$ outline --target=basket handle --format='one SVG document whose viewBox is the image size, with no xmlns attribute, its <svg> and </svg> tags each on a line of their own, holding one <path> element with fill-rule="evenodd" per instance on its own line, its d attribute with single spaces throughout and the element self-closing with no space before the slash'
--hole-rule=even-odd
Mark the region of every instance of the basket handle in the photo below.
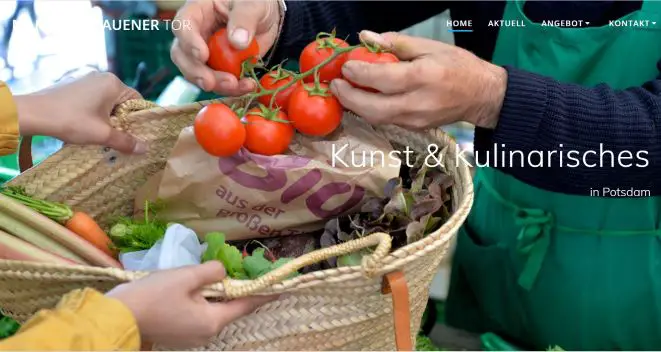
<svg viewBox="0 0 661 352">
<path fill-rule="evenodd" d="M 124 118 L 132 112 L 158 107 L 158 105 L 150 101 L 139 99 L 132 99 L 124 102 L 116 106 L 113 110 L 112 117 L 121 125 Z M 22 173 L 34 166 L 32 151 L 32 136 L 24 136 L 21 140 L 18 152 L 18 163 L 20 172 Z M 111 116 L 111 122 L 113 119 Z M 119 127 L 118 125 L 113 127 Z"/>
<path fill-rule="evenodd" d="M 122 120 L 128 115 L 133 112 L 159 107 L 159 105 L 153 102 L 147 100 L 141 99 L 132 99 L 123 102 L 115 106 L 111 114 L 115 119 Z"/>
<path fill-rule="evenodd" d="M 237 280 L 227 279 L 223 281 L 226 297 L 233 298 L 247 296 L 272 285 L 281 282 L 298 269 L 321 261 L 329 258 L 352 253 L 358 250 L 378 245 L 372 255 L 363 257 L 361 265 L 362 272 L 368 277 L 373 277 L 377 270 L 382 267 L 381 261 L 388 255 L 391 247 L 392 238 L 389 234 L 381 232 L 303 255 L 255 280 L 249 281 L 242 285 Z M 413 351 L 413 345 L 410 326 L 411 321 L 408 286 L 404 274 L 401 270 L 385 274 L 381 283 L 381 293 L 392 297 L 393 320 L 393 326 L 395 334 L 395 343 L 397 351 Z"/>
<path fill-rule="evenodd" d="M 225 293 L 228 298 L 237 298 L 251 295 L 272 285 L 283 281 L 296 271 L 302 268 L 322 261 L 330 258 L 348 254 L 370 247 L 377 246 L 371 255 L 363 257 L 361 265 L 361 269 L 365 276 L 369 277 L 373 277 L 376 271 L 382 266 L 381 262 L 389 253 L 391 248 L 392 238 L 389 234 L 380 232 L 354 240 L 330 247 L 318 250 L 305 254 L 266 274 L 254 280 L 247 281 L 237 280 L 233 280 L 227 277 L 223 282 L 223 286 Z"/>
</svg>

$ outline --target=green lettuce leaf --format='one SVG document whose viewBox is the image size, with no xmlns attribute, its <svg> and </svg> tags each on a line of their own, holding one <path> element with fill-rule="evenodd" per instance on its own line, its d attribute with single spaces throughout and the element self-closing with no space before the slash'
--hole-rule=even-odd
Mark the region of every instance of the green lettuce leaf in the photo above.
<svg viewBox="0 0 661 352">
<path fill-rule="evenodd" d="M 264 257 L 265 251 L 262 247 L 257 249 L 255 249 L 251 255 L 244 258 L 243 266 L 247 274 L 250 279 L 254 279 L 259 277 L 267 273 L 271 270 L 272 264 L 269 260 Z"/>
<path fill-rule="evenodd" d="M 226 243 L 224 234 L 220 232 L 213 232 L 206 235 L 205 240 L 208 244 L 208 247 L 202 257 L 202 263 L 211 260 L 219 260 L 223 265 L 227 273 L 231 278 L 238 279 L 245 279 L 247 276 L 243 266 L 243 258 L 241 253 L 237 248 Z"/>
</svg>

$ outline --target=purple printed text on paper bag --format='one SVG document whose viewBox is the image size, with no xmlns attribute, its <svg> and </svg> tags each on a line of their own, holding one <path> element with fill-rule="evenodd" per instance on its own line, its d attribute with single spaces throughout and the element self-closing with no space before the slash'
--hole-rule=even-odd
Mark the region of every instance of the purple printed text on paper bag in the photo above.
<svg viewBox="0 0 661 352">
<path fill-rule="evenodd" d="M 332 210 L 326 210 L 322 209 L 323 204 L 324 204 L 335 195 L 343 194 L 351 191 L 352 186 L 344 182 L 334 182 L 325 185 L 307 198 L 306 201 L 307 208 L 318 217 L 323 219 L 338 216 L 356 206 L 363 198 L 365 194 L 365 189 L 357 185 L 354 187 L 353 192 L 349 199 L 343 204 Z"/>
<path fill-rule="evenodd" d="M 271 157 L 253 154 L 243 149 L 233 157 L 219 158 L 219 168 L 221 172 L 242 186 L 251 189 L 269 192 L 280 190 L 288 184 L 287 170 L 304 167 L 313 160 L 309 158 L 289 155 L 285 156 Z M 362 187 L 344 182 L 332 182 L 322 186 L 316 191 L 307 197 L 305 203 L 310 212 L 321 219 L 337 216 L 351 209 L 360 203 L 365 196 L 366 190 Z M 312 169 L 284 190 L 281 195 L 280 200 L 283 204 L 287 204 L 309 192 L 322 180 L 322 172 L 318 169 Z M 239 166 L 247 163 L 251 160 L 267 172 L 266 176 L 257 176 L 238 170 Z M 347 201 L 331 210 L 326 210 L 321 207 L 334 196 L 348 193 L 353 189 L 352 193 Z"/>
<path fill-rule="evenodd" d="M 281 200 L 282 204 L 287 204 L 306 193 L 315 186 L 322 178 L 322 172 L 318 169 L 313 169 L 305 175 L 295 182 L 282 193 Z"/>
<path fill-rule="evenodd" d="M 265 191 L 275 191 L 280 189 L 286 185 L 287 181 L 286 170 L 298 168 L 306 166 L 312 159 L 296 156 L 272 157 L 263 156 L 250 153 L 243 149 L 233 156 L 224 158 L 219 158 L 219 168 L 221 172 L 239 184 L 247 188 Z M 256 176 L 239 170 L 238 167 L 249 162 L 253 161 L 268 173 L 264 176 Z"/>
</svg>

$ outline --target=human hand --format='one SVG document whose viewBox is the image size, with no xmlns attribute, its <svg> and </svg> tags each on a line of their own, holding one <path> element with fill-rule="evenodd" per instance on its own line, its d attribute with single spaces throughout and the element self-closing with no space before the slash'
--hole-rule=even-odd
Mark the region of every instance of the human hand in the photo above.
<svg viewBox="0 0 661 352">
<path fill-rule="evenodd" d="M 222 27 L 227 27 L 231 43 L 238 49 L 245 49 L 254 37 L 260 47 L 260 56 L 264 56 L 273 45 L 278 35 L 280 16 L 279 4 L 277 0 L 189 0 L 178 12 L 175 19 L 185 21 L 191 26 L 174 31 L 175 39 L 171 49 L 171 59 L 183 74 L 186 79 L 206 91 L 213 91 L 221 95 L 230 96 L 238 96 L 253 91 L 256 87 L 256 83 L 251 79 L 238 79 L 230 73 L 215 71 L 206 65 L 209 55 L 207 41 L 210 36 Z"/>
<path fill-rule="evenodd" d="M 14 100 L 17 108 L 20 134 L 24 136 L 38 135 L 55 137 L 67 143 L 80 144 L 103 145 L 117 150 L 124 153 L 144 153 L 147 149 L 146 145 L 129 134 L 118 130 L 112 127 L 109 121 L 111 112 L 115 106 L 128 100 L 141 98 L 139 93 L 125 85 L 114 75 L 108 73 L 92 72 L 78 79 L 65 83 L 61 83 L 40 91 L 31 94 L 15 96 Z"/>
<path fill-rule="evenodd" d="M 190 348 L 204 345 L 227 325 L 239 318 L 250 313 L 263 304 L 273 300 L 274 296 L 259 296 L 237 299 L 221 303 L 208 302 L 201 294 L 201 289 L 205 286 L 222 280 L 226 275 L 222 264 L 216 260 L 202 264 L 157 272 L 134 282 L 120 285 L 108 292 L 107 296 L 117 299 L 126 305 L 133 313 L 143 340 L 173 348 Z"/>
<path fill-rule="evenodd" d="M 403 62 L 373 64 L 356 61 L 349 61 L 344 64 L 342 71 L 344 77 L 359 85 L 374 88 L 382 93 L 372 93 L 354 87 L 345 80 L 334 80 L 331 85 L 331 90 L 344 107 L 352 111 L 373 124 L 392 124 L 411 129 L 423 129 L 445 125 L 460 121 L 466 121 L 485 128 L 495 128 L 505 95 L 507 76 L 505 69 L 482 60 L 466 50 L 440 42 L 422 38 L 411 37 L 397 33 L 386 33 L 382 35 L 363 30 L 360 35 L 363 40 L 379 45 L 393 52 Z"/>
</svg>

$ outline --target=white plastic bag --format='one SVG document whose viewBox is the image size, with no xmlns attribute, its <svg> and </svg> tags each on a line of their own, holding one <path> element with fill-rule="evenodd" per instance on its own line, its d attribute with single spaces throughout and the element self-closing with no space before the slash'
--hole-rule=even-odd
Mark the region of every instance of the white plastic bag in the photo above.
<svg viewBox="0 0 661 352">
<path fill-rule="evenodd" d="M 174 224 L 169 226 L 163 238 L 155 243 L 153 247 L 148 250 L 139 251 L 120 254 L 119 258 L 125 270 L 144 271 L 162 270 L 175 268 L 190 265 L 201 264 L 201 257 L 207 244 L 200 244 L 198 237 L 194 231 L 180 224 Z"/>
</svg>

